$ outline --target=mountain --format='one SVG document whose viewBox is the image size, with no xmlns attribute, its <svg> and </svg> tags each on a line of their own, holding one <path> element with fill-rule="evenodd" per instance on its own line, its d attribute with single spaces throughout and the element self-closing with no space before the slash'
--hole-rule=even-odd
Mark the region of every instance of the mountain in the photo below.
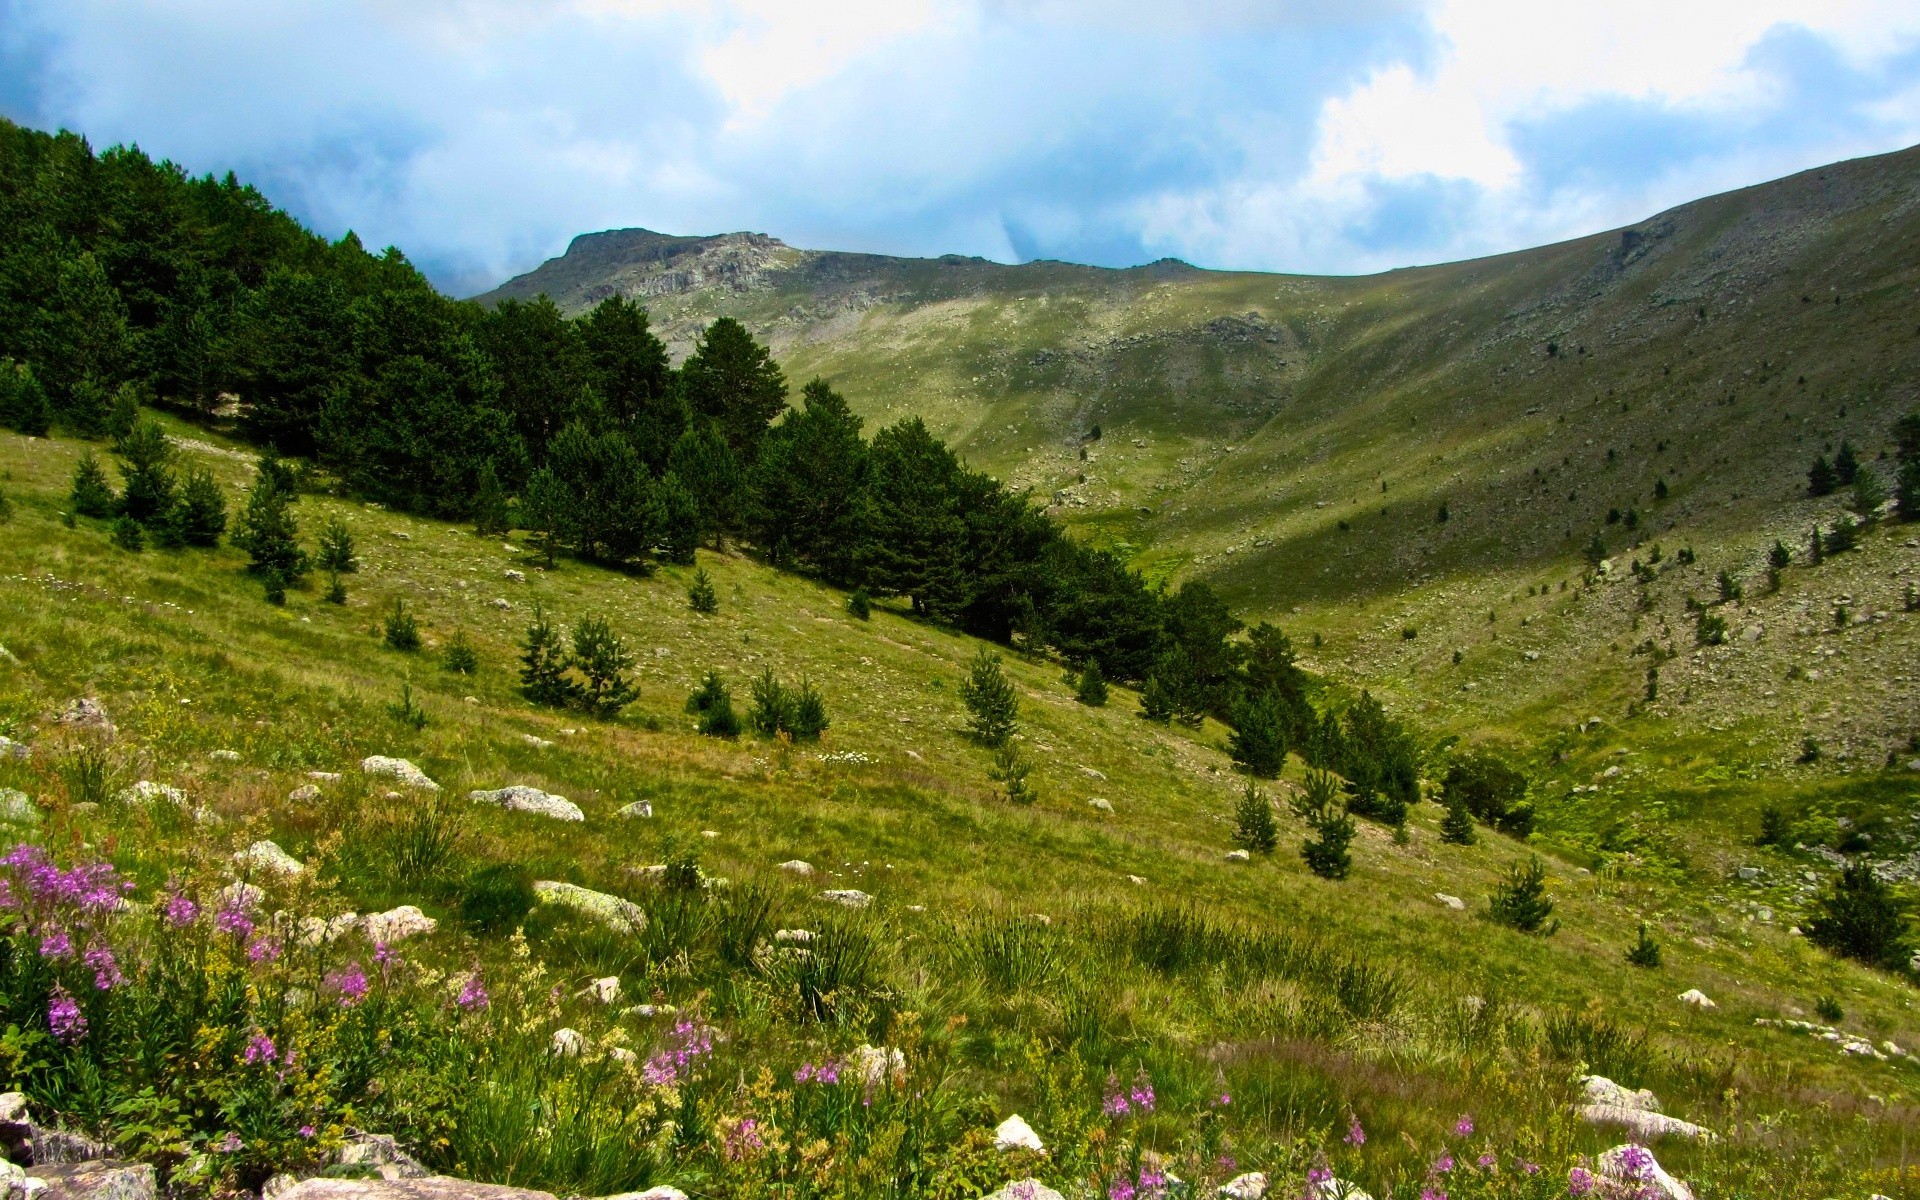
<svg viewBox="0 0 1920 1200">
<path fill-rule="evenodd" d="M 1920 148 L 1823 168 L 1681 206 L 1624 229 L 1492 258 L 1349 278 L 1210 271 L 1170 261 L 1120 271 L 1045 261 L 1012 266 L 959 257 L 930 260 L 799 250 L 757 233 L 681 239 L 634 229 L 581 236 L 566 253 L 480 299 L 549 295 L 570 312 L 617 292 L 643 298 L 678 353 L 713 316 L 734 315 L 772 344 L 791 377 L 828 376 L 872 424 L 916 413 L 976 463 L 1028 489 L 1083 535 L 1123 550 L 1153 577 L 1205 577 L 1244 610 L 1282 619 L 1320 667 L 1394 691 L 1457 730 L 1586 718 L 1600 695 L 1619 712 L 1641 692 L 1641 667 L 1618 656 L 1664 627 L 1665 648 L 1690 644 L 1689 598 L 1711 596 L 1720 569 L 1746 582 L 1745 628 L 1762 628 L 1764 555 L 1777 539 L 1803 548 L 1810 528 L 1836 519 L 1841 499 L 1806 497 L 1807 463 L 1850 442 L 1884 476 L 1889 424 L 1920 402 Z M 1875 760 L 1911 733 L 1911 687 L 1891 683 L 1915 642 L 1905 630 L 1853 661 L 1855 728 L 1829 733 L 1785 712 L 1761 740 L 1785 757 L 1808 735 L 1830 736 Z M 1645 602 L 1579 603 L 1583 553 L 1599 535 L 1621 580 L 1631 560 L 1691 547 L 1698 564 L 1666 575 Z M 1703 674 L 1675 690 L 1737 710 L 1751 697 Z M 1899 586 L 1881 574 L 1854 608 L 1898 610 Z M 1738 648 L 1783 672 L 1790 647 L 1759 635 Z M 1796 596 L 1772 629 L 1833 601 Z M 1893 544 L 1884 571 L 1912 572 L 1914 556 Z"/>
</svg>

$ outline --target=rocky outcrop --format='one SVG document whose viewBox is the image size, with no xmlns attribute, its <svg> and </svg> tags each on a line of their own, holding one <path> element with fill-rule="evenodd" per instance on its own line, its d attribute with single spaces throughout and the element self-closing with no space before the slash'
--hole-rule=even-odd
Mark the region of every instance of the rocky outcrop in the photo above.
<svg viewBox="0 0 1920 1200">
<path fill-rule="evenodd" d="M 831 889 L 821 892 L 820 898 L 832 903 L 851 908 L 866 908 L 873 902 L 873 896 L 857 889 Z"/>
<path fill-rule="evenodd" d="M 537 881 L 532 885 L 536 896 L 541 902 L 569 908 L 600 921 L 621 933 L 637 933 L 645 929 L 647 922 L 645 912 L 631 902 L 617 896 L 558 881 Z"/>
<path fill-rule="evenodd" d="M 1045 1147 L 1038 1135 L 1021 1115 L 1013 1114 L 1002 1122 L 995 1130 L 995 1147 L 1001 1151 L 1026 1150 L 1045 1154 Z"/>
<path fill-rule="evenodd" d="M 157 1191 L 155 1170 L 151 1165 L 106 1159 L 96 1159 L 77 1163 L 38 1165 L 25 1172 L 24 1180 L 13 1185 L 24 1197 L 42 1200 L 155 1200 Z"/>
<path fill-rule="evenodd" d="M 365 774 L 395 779 L 405 786 L 422 790 L 438 791 L 440 786 L 409 760 L 377 755 L 362 759 L 361 769 Z"/>
<path fill-rule="evenodd" d="M 511 785 L 500 789 L 471 791 L 468 798 L 473 801 L 494 804 L 512 811 L 525 812 L 564 821 L 583 822 L 586 816 L 579 807 L 566 798 L 524 785 Z"/>
<path fill-rule="evenodd" d="M 383 913 L 371 914 L 362 919 L 361 925 L 368 939 L 377 944 L 391 944 L 416 936 L 432 933 L 437 927 L 437 920 L 426 915 L 415 905 L 402 905 Z"/>
</svg>

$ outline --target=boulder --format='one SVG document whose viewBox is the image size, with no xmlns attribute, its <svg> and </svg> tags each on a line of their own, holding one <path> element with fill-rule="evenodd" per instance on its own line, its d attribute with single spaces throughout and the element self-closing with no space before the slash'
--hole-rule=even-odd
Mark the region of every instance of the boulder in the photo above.
<svg viewBox="0 0 1920 1200">
<path fill-rule="evenodd" d="M 617 810 L 616 816 L 627 819 L 650 818 L 654 815 L 651 803 L 647 801 L 636 801 L 623 806 Z"/>
<path fill-rule="evenodd" d="M 1061 1193 L 1044 1185 L 1036 1179 L 1029 1178 L 1008 1183 L 987 1196 L 983 1200 L 1063 1200 Z"/>
<path fill-rule="evenodd" d="M 1236 1177 L 1217 1188 L 1217 1194 L 1225 1200 L 1262 1200 L 1268 1188 L 1268 1176 L 1262 1172 L 1247 1172 Z"/>
<path fill-rule="evenodd" d="M 286 852 L 273 841 L 261 839 L 234 855 L 234 861 L 237 865 L 289 877 L 300 875 L 305 869 L 301 862 Z"/>
<path fill-rule="evenodd" d="M 774 940 L 777 944 L 810 945 L 816 936 L 813 931 L 802 929 L 780 929 L 775 932 Z"/>
<path fill-rule="evenodd" d="M 409 760 L 376 755 L 362 759 L 361 768 L 364 774 L 393 778 L 405 786 L 423 790 L 438 791 L 440 786 Z"/>
<path fill-rule="evenodd" d="M 1467 907 L 1464 901 L 1459 897 L 1444 893 L 1435 893 L 1434 898 L 1447 908 L 1458 911 L 1464 911 Z"/>
<path fill-rule="evenodd" d="M 1233 863 L 1245 863 L 1250 861 L 1251 857 L 1250 852 L 1244 849 L 1236 849 L 1226 853 L 1225 857 L 1226 861 Z"/>
<path fill-rule="evenodd" d="M 306 773 L 308 778 L 322 783 L 339 781 L 342 777 L 339 772 L 314 770 Z"/>
<path fill-rule="evenodd" d="M 1670 1136 L 1690 1140 L 1711 1141 L 1715 1136 L 1711 1131 L 1689 1122 L 1637 1107 L 1599 1103 L 1589 1103 L 1577 1106 L 1576 1113 L 1588 1124 L 1620 1127 L 1638 1137 L 1650 1140 L 1657 1137 Z"/>
<path fill-rule="evenodd" d="M 687 1200 L 687 1196 L 683 1191 L 669 1185 L 659 1185 L 640 1192 L 625 1192 L 602 1198 L 600 1200 Z"/>
<path fill-rule="evenodd" d="M 32 748 L 29 744 L 17 741 L 4 736 L 0 736 L 0 759 L 8 759 L 25 760 L 31 757 Z"/>
<path fill-rule="evenodd" d="M 25 792 L 9 788 L 0 788 L 0 822 L 31 825 L 39 823 L 42 819 L 42 814 Z"/>
<path fill-rule="evenodd" d="M 779 863 L 777 868 L 782 871 L 803 877 L 811 877 L 815 872 L 814 866 L 803 860 L 795 859 Z"/>
<path fill-rule="evenodd" d="M 595 980 L 587 987 L 587 993 L 600 1003 L 610 1005 L 618 1001 L 621 994 L 621 984 L 618 976 L 607 976 Z"/>
<path fill-rule="evenodd" d="M 108 1159 L 112 1152 L 112 1147 L 76 1132 L 58 1128 L 49 1129 L 29 1124 L 25 1127 L 29 1143 L 28 1152 L 34 1164 L 76 1164 Z"/>
<path fill-rule="evenodd" d="M 1112 803 L 1108 800 L 1104 798 L 1093 798 L 1088 801 L 1089 806 L 1098 811 L 1111 814 L 1114 810 Z"/>
<path fill-rule="evenodd" d="M 361 922 L 361 927 L 371 942 L 389 945 L 419 935 L 432 933 L 437 927 L 437 920 L 427 916 L 416 905 L 402 905 L 386 912 L 367 915 Z"/>
<path fill-rule="evenodd" d="M 187 803 L 186 793 L 178 787 L 156 783 L 143 779 L 119 792 L 115 797 L 119 802 L 127 804 L 148 804 L 160 799 L 182 805 Z"/>
<path fill-rule="evenodd" d="M 239 752 L 229 749 L 220 749 L 209 752 L 209 757 L 217 761 L 228 762 L 239 762 L 242 757 Z"/>
<path fill-rule="evenodd" d="M 309 917 L 302 918 L 299 923 L 299 939 L 302 945 L 314 947 L 331 943 L 350 930 L 360 925 L 360 918 L 356 913 L 348 912 L 331 918 Z"/>
<path fill-rule="evenodd" d="M 319 799 L 322 793 L 317 784 L 309 783 L 297 787 L 288 793 L 287 800 L 293 803 L 308 803 Z"/>
<path fill-rule="evenodd" d="M 337 1165 L 374 1168 L 383 1181 L 391 1181 L 426 1178 L 429 1174 L 426 1168 L 404 1150 L 392 1135 L 360 1132 L 352 1134 L 333 1159 Z"/>
<path fill-rule="evenodd" d="M 1653 1113 L 1660 1113 L 1660 1104 L 1653 1093 L 1646 1089 L 1628 1089 L 1603 1076 L 1595 1074 L 1583 1077 L 1580 1082 L 1587 1103 L 1633 1109 L 1639 1111 Z"/>
<path fill-rule="evenodd" d="M 497 790 L 476 790 L 469 793 L 470 800 L 498 805 L 513 811 L 525 812 L 565 821 L 580 822 L 586 820 L 583 811 L 568 799 L 526 785 L 511 785 Z"/>
<path fill-rule="evenodd" d="M 849 908 L 862 909 L 868 907 L 874 899 L 871 895 L 856 889 L 830 889 L 819 894 L 821 899 Z"/>
<path fill-rule="evenodd" d="M 564 1027 L 555 1031 L 552 1036 L 550 1048 L 552 1054 L 562 1057 L 577 1057 L 585 1047 L 585 1041 L 581 1034 L 570 1027 Z"/>
<path fill-rule="evenodd" d="M 522 734 L 522 740 L 528 745 L 536 749 L 551 749 L 556 743 L 533 734 Z"/>
<path fill-rule="evenodd" d="M 899 1048 L 877 1047 L 864 1043 L 853 1051 L 848 1060 L 849 1069 L 866 1087 L 871 1088 L 888 1082 L 903 1083 L 906 1077 L 906 1063 L 904 1053 Z"/>
<path fill-rule="evenodd" d="M 36 1195 L 42 1200 L 156 1200 L 157 1186 L 155 1171 L 150 1164 L 99 1159 L 69 1164 L 36 1165 L 27 1172 L 22 1191 L 28 1195 Z M 40 1180 L 43 1187 L 33 1188 L 32 1180 Z"/>
<path fill-rule="evenodd" d="M 1697 988 L 1688 990 L 1680 994 L 1677 998 L 1682 1003 L 1704 1010 L 1709 1010 L 1717 1007 L 1716 1003 Z"/>
<path fill-rule="evenodd" d="M 555 1200 L 551 1192 L 479 1183 L 446 1176 L 423 1176 L 394 1179 L 347 1179 L 320 1177 L 305 1180 L 280 1195 L 279 1200 Z"/>
<path fill-rule="evenodd" d="M 1001 1151 L 1026 1150 L 1045 1154 L 1045 1148 L 1038 1135 L 1020 1115 L 1014 1114 L 1002 1122 L 995 1130 L 995 1147 Z"/>
<path fill-rule="evenodd" d="M 537 898 L 542 902 L 566 907 L 601 921 L 618 932 L 637 933 L 646 928 L 647 916 L 638 906 L 617 896 L 558 881 L 537 881 L 532 885 Z"/>
<path fill-rule="evenodd" d="M 1601 1177 L 1613 1183 L 1628 1186 L 1636 1200 L 1693 1200 L 1693 1193 L 1687 1185 L 1668 1174 L 1656 1161 L 1651 1151 L 1636 1144 L 1631 1143 L 1611 1148 L 1599 1156 L 1596 1165 Z"/>
<path fill-rule="evenodd" d="M 282 1172 L 270 1177 L 260 1188 L 260 1200 L 278 1200 L 300 1182 L 298 1177 L 290 1173 Z"/>
</svg>

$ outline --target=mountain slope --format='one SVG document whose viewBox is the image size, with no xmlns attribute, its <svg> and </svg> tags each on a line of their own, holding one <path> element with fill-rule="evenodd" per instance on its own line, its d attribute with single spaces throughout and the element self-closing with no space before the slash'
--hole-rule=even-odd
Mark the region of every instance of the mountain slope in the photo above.
<svg viewBox="0 0 1920 1200">
<path fill-rule="evenodd" d="M 1422 662 L 1389 682 L 1408 702 L 1461 708 L 1445 654 L 1487 639 L 1485 614 L 1533 585 L 1575 579 L 1596 533 L 1620 560 L 1691 544 L 1709 581 L 1723 568 L 1754 585 L 1776 537 L 1803 544 L 1808 529 L 1838 513 L 1838 501 L 1805 498 L 1805 464 L 1850 440 L 1870 463 L 1884 454 L 1890 422 L 1920 402 L 1920 149 L 1833 166 L 1686 205 L 1625 229 L 1495 258 L 1348 279 L 1202 271 L 1173 262 L 1120 271 L 1042 262 L 1009 267 L 968 259 L 914 260 L 796 250 L 756 234 L 680 240 L 634 230 L 581 237 L 564 256 L 482 298 L 550 293 L 569 311 L 615 291 L 642 297 L 678 349 L 713 315 L 734 314 L 771 342 L 792 377 L 828 376 L 871 423 L 918 413 L 976 463 L 1032 490 L 1082 533 L 1131 553 L 1152 575 L 1208 578 L 1238 606 L 1325 638 L 1316 664 L 1336 671 L 1384 656 L 1366 647 L 1419 613 Z M 1631 613 L 1585 606 L 1543 636 L 1560 650 L 1557 669 L 1477 697 L 1455 725 L 1579 718 L 1593 692 L 1623 705 L 1633 692 L 1603 648 L 1631 632 Z M 1882 751 L 1906 738 L 1913 689 L 1903 685 L 1871 731 Z M 1856 664 L 1863 676 L 1901 676 L 1897 654 Z M 1767 734 L 1777 750 L 1797 745 L 1804 731 L 1785 722 Z M 1912 570 L 1912 556 L 1894 555 L 1886 570 Z M 1667 588 L 1675 622 L 1687 597 Z"/>
</svg>

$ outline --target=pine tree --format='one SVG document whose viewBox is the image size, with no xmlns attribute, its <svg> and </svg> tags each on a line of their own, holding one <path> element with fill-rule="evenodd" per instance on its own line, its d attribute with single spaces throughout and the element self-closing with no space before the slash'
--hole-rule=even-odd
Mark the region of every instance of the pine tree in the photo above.
<svg viewBox="0 0 1920 1200">
<path fill-rule="evenodd" d="M 828 727 L 829 722 L 824 699 L 807 678 L 803 677 L 798 690 L 790 693 L 790 712 L 786 728 L 791 737 L 797 742 L 816 741 Z"/>
<path fill-rule="evenodd" d="M 1809 565 L 1818 565 L 1824 561 L 1824 542 L 1822 533 L 1816 524 L 1810 536 L 1807 556 Z"/>
<path fill-rule="evenodd" d="M 541 605 L 536 602 L 532 619 L 522 644 L 520 680 L 523 694 L 534 703 L 554 707 L 564 706 L 574 701 L 579 687 L 567 674 L 568 656 L 559 633 L 548 620 Z"/>
<path fill-rule="evenodd" d="M 422 641 L 417 620 L 411 612 L 404 600 L 396 598 L 392 603 L 383 621 L 384 642 L 388 647 L 407 654 L 421 649 Z"/>
<path fill-rule="evenodd" d="M 733 707 L 731 695 L 716 671 L 709 670 L 700 687 L 690 696 L 686 706 L 687 710 L 698 718 L 698 731 L 703 735 L 727 739 L 737 738 L 741 730 L 741 723 Z"/>
<path fill-rule="evenodd" d="M 350 530 L 340 517 L 334 516 L 323 526 L 318 539 L 319 551 L 317 562 L 322 569 L 334 575 L 343 575 L 357 572 L 358 564 L 355 541 Z"/>
<path fill-rule="evenodd" d="M 115 452 L 124 455 L 129 440 L 140 422 L 140 408 L 138 390 L 132 383 L 124 383 L 115 392 L 108 409 L 105 426 Z"/>
<path fill-rule="evenodd" d="M 1440 827 L 1441 840 L 1451 844 L 1466 846 L 1475 844 L 1477 837 L 1472 815 L 1463 796 L 1449 793 Z"/>
<path fill-rule="evenodd" d="M 111 529 L 111 534 L 114 544 L 121 549 L 130 552 L 139 552 L 145 548 L 145 538 L 142 526 L 130 516 L 122 515 L 114 519 Z"/>
<path fill-rule="evenodd" d="M 472 676 L 477 670 L 479 663 L 477 651 L 463 630 L 457 630 L 446 646 L 443 655 L 443 666 L 448 672 Z"/>
<path fill-rule="evenodd" d="M 1857 862 L 1847 866 L 1815 903 L 1815 915 L 1804 926 L 1809 941 L 1829 952 L 1875 966 L 1896 969 L 1906 964 L 1909 945 L 1906 917 L 1890 886 L 1879 879 L 1867 862 Z"/>
<path fill-rule="evenodd" d="M 1306 822 L 1315 835 L 1302 843 L 1302 859 L 1313 873 L 1323 878 L 1337 880 L 1347 878 L 1351 869 L 1350 843 L 1354 834 L 1354 823 L 1339 800 L 1340 788 L 1334 776 L 1327 771 L 1315 770 L 1308 774 L 1305 790 L 1289 800 L 1293 811 Z"/>
<path fill-rule="evenodd" d="M 1740 585 L 1728 571 L 1724 569 L 1718 573 L 1717 583 L 1719 599 L 1722 604 L 1738 601 L 1742 598 L 1743 591 Z"/>
<path fill-rule="evenodd" d="M 120 508 L 126 515 L 143 524 L 152 524 L 164 518 L 173 509 L 177 484 L 172 468 L 174 449 L 157 420 L 139 420 L 123 441 L 120 453 L 123 459 L 122 472 L 125 479 Z"/>
<path fill-rule="evenodd" d="M 1833 476 L 1838 487 L 1847 487 L 1853 484 L 1861 467 L 1856 453 L 1848 442 L 1843 441 L 1840 449 L 1835 458 L 1833 466 Z"/>
<path fill-rule="evenodd" d="M 871 599 L 870 595 L 865 587 L 858 587 L 850 594 L 847 604 L 847 611 L 857 619 L 865 621 L 870 619 L 871 611 Z"/>
<path fill-rule="evenodd" d="M 1254 784 L 1249 781 L 1236 804 L 1235 812 L 1236 829 L 1235 844 L 1247 850 L 1262 853 L 1269 853 L 1277 846 L 1278 834 L 1270 803 Z"/>
<path fill-rule="evenodd" d="M 277 462 L 263 458 L 258 467 L 254 484 L 231 541 L 250 556 L 249 571 L 262 578 L 271 594 L 277 592 L 283 597 L 285 588 L 297 582 L 308 570 L 308 558 L 297 542 L 298 526 L 293 511 L 294 495 L 284 482 Z"/>
<path fill-rule="evenodd" d="M 695 572 L 693 581 L 688 590 L 688 606 L 695 612 L 709 615 L 718 611 L 719 601 L 717 593 L 710 578 L 702 567 Z"/>
<path fill-rule="evenodd" d="M 1590 566 L 1596 567 L 1607 558 L 1608 550 L 1604 540 L 1597 531 L 1592 537 L 1585 551 L 1585 557 Z"/>
<path fill-rule="evenodd" d="M 990 776 L 1001 784 L 1005 798 L 1011 803 L 1022 805 L 1030 805 L 1038 799 L 1037 793 L 1027 781 L 1031 771 L 1031 764 L 1015 745 L 1009 742 L 1000 745 L 995 749 Z"/>
<path fill-rule="evenodd" d="M 724 536 L 741 529 L 744 481 L 735 451 L 713 420 L 702 419 L 686 430 L 674 444 L 668 462 L 668 476 L 677 479 L 693 506 L 694 539 L 711 538 L 716 549 L 723 545 Z"/>
<path fill-rule="evenodd" d="M 114 492 L 103 469 L 91 450 L 85 450 L 81 456 L 74 475 L 69 500 L 72 511 L 81 516 L 103 519 L 113 516 L 119 508 L 119 498 Z"/>
<path fill-rule="evenodd" d="M 1849 509 L 1863 520 L 1870 523 L 1877 517 L 1880 508 L 1888 500 L 1888 489 L 1875 470 L 1870 465 L 1861 465 L 1856 472 L 1848 502 Z"/>
<path fill-rule="evenodd" d="M 555 552 L 563 531 L 567 525 L 571 499 L 567 489 L 553 472 L 544 467 L 533 472 L 520 503 L 520 519 L 522 526 L 532 532 L 543 553 L 546 567 L 551 570 L 555 564 Z"/>
<path fill-rule="evenodd" d="M 1549 921 L 1555 903 L 1545 889 L 1545 865 L 1538 855 L 1532 855 L 1526 863 L 1513 865 L 1490 899 L 1489 912 L 1495 921 L 1525 933 L 1541 933 L 1549 936 L 1558 930 L 1558 920 Z"/>
<path fill-rule="evenodd" d="M 581 697 L 588 711 L 604 719 L 611 719 L 638 696 L 638 690 L 623 674 L 634 665 L 634 657 L 604 617 L 588 616 L 578 622 L 572 631 L 573 652 L 571 661 L 586 681 Z"/>
<path fill-rule="evenodd" d="M 1896 444 L 1895 460 L 1896 464 L 1895 496 L 1900 516 L 1907 521 L 1920 520 L 1920 409 L 1905 415 L 1895 423 L 1893 432 Z"/>
<path fill-rule="evenodd" d="M 1836 488 L 1838 482 L 1836 472 L 1825 456 L 1821 455 L 1816 457 L 1807 474 L 1808 480 L 1808 495 L 1812 497 L 1821 497 L 1831 494 Z"/>
<path fill-rule="evenodd" d="M 1777 540 L 1769 553 L 1768 558 L 1769 566 L 1776 571 L 1784 569 L 1792 563 L 1792 553 L 1781 541 Z"/>
<path fill-rule="evenodd" d="M 1660 944 L 1651 937 L 1647 923 L 1643 921 L 1639 926 L 1638 939 L 1627 949 L 1625 957 L 1629 964 L 1646 969 L 1658 969 L 1662 964 L 1662 954 Z"/>
<path fill-rule="evenodd" d="M 511 520 L 505 493 L 499 481 L 494 462 L 490 459 L 482 465 L 478 476 L 473 504 L 473 522 L 477 535 L 498 536 L 508 532 Z"/>
<path fill-rule="evenodd" d="M 1142 688 L 1140 699 L 1140 716 L 1144 719 L 1162 724 L 1169 724 L 1173 715 L 1173 704 L 1172 699 L 1157 673 L 1148 676 Z"/>
<path fill-rule="evenodd" d="M 1007 743 L 1017 727 L 1018 701 L 1012 685 L 1002 669 L 1000 656 L 983 648 L 970 663 L 967 677 L 960 684 L 959 692 L 970 713 L 970 726 L 975 738 L 985 746 L 996 749 Z"/>
<path fill-rule="evenodd" d="M 1828 532 L 1825 541 L 1825 550 L 1828 555 L 1838 554 L 1851 551 L 1855 548 L 1859 529 L 1851 516 L 1843 514 Z"/>
<path fill-rule="evenodd" d="M 752 462 L 770 421 L 786 406 L 787 384 L 767 349 L 759 345 L 741 323 L 725 316 L 706 327 L 680 371 L 681 389 L 694 415 L 715 422 L 740 461 Z"/>
<path fill-rule="evenodd" d="M 1272 695 L 1262 694 L 1242 701 L 1235 714 L 1235 728 L 1230 740 L 1229 749 L 1234 762 L 1256 778 L 1276 778 L 1284 766 L 1288 750 L 1284 715 Z"/>
<path fill-rule="evenodd" d="M 1089 661 L 1077 680 L 1075 695 L 1077 701 L 1091 707 L 1100 707 L 1106 704 L 1108 697 L 1108 686 L 1097 659 Z"/>
<path fill-rule="evenodd" d="M 792 722 L 792 699 L 785 688 L 777 679 L 772 668 L 768 667 L 751 684 L 752 705 L 748 720 L 755 731 L 765 736 L 772 736 Z"/>
<path fill-rule="evenodd" d="M 9 360 L 0 360 L 0 423 L 21 434 L 32 437 L 45 437 L 50 431 L 53 413 L 46 392 L 35 373 L 25 364 L 16 365 Z"/>
<path fill-rule="evenodd" d="M 663 557 L 670 563 L 686 565 L 693 563 L 701 532 L 701 522 L 698 502 L 676 473 L 670 470 L 661 480 L 659 491 L 662 521 L 661 546 Z"/>
<path fill-rule="evenodd" d="M 224 493 L 209 471 L 202 469 L 189 469 L 184 476 L 174 508 L 166 523 L 185 546 L 216 547 L 229 522 Z"/>
</svg>

